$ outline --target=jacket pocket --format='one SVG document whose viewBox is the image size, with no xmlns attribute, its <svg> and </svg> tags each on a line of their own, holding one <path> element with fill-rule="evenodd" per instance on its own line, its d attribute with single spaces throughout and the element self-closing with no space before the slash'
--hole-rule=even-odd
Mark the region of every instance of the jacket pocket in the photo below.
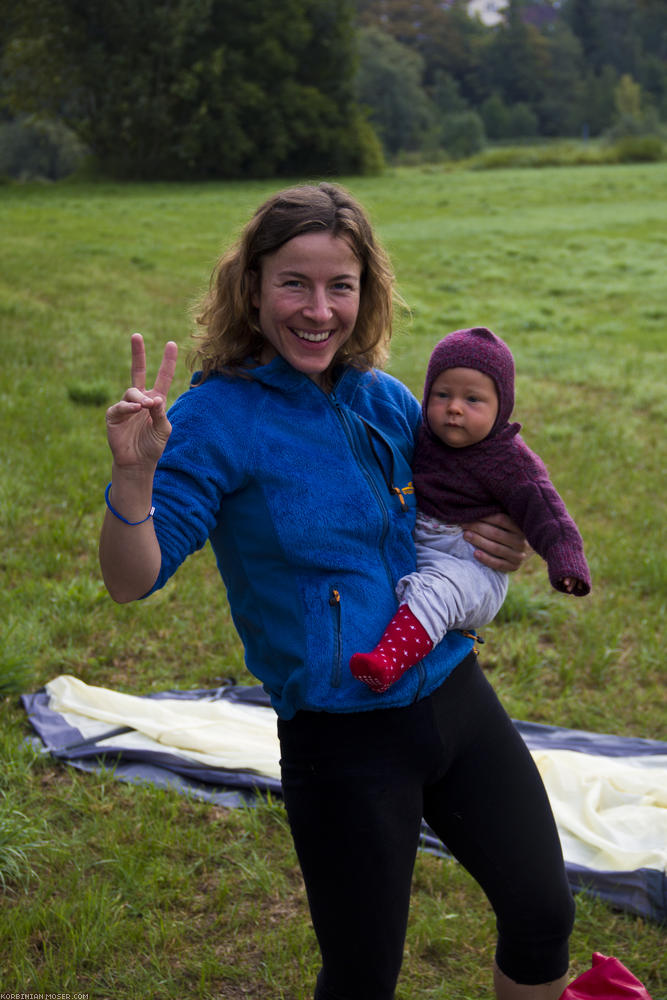
<svg viewBox="0 0 667 1000">
<path fill-rule="evenodd" d="M 339 590 L 332 586 L 329 593 L 329 605 L 331 609 L 333 636 L 333 657 L 331 679 L 331 687 L 339 687 L 341 682 L 342 666 L 341 604 L 341 600 Z"/>
</svg>

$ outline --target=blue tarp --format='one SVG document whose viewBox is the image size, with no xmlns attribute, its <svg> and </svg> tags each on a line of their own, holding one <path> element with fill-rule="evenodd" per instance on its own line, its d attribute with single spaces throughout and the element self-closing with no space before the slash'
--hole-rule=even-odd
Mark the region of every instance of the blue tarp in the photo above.
<svg viewBox="0 0 667 1000">
<path fill-rule="evenodd" d="M 234 771 L 202 765 L 161 749 L 147 749 L 123 745 L 122 736 L 134 732 L 127 727 L 108 728 L 100 735 L 86 738 L 58 712 L 51 710 L 48 692 L 44 689 L 22 696 L 22 703 L 45 751 L 75 767 L 88 771 L 111 769 L 118 780 L 151 784 L 169 788 L 229 808 L 251 803 L 264 794 L 281 795 L 280 781 L 245 770 Z M 572 890 L 587 892 L 608 902 L 611 906 L 660 922 L 667 922 L 667 878 L 664 871 L 646 867 L 631 871 L 601 871 L 565 861 Z M 628 738 L 518 721 L 514 723 L 530 750 L 567 750 L 605 757 L 667 757 L 667 743 L 650 739 Z M 261 687 L 228 684 L 212 690 L 168 691 L 151 694 L 149 698 L 215 701 L 219 699 L 261 706 L 272 712 L 268 698 Z M 424 823 L 421 848 L 442 857 L 449 853 L 441 842 Z M 105 740 L 115 737 L 113 747 L 105 746 Z"/>
</svg>

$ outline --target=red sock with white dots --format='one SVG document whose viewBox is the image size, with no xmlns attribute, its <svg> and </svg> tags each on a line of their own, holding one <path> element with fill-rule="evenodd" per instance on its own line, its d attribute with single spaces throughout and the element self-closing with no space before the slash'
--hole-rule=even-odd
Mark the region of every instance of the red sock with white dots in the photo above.
<svg viewBox="0 0 667 1000">
<path fill-rule="evenodd" d="M 352 656 L 349 666 L 354 677 L 366 684 L 373 690 L 380 693 L 384 692 L 408 669 L 428 654 L 433 647 L 430 637 L 419 621 L 410 610 L 407 604 L 402 604 L 397 611 L 374 650 L 368 653 L 357 653 Z"/>
</svg>

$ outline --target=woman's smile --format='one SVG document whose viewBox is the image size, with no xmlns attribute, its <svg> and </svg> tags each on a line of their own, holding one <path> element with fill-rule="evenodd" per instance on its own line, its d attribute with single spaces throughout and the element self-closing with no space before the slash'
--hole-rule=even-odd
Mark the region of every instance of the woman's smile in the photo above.
<svg viewBox="0 0 667 1000">
<path fill-rule="evenodd" d="M 332 330 L 318 331 L 312 331 L 293 329 L 292 332 L 300 339 L 315 343 L 320 343 L 328 339 L 332 336 Z"/>
</svg>

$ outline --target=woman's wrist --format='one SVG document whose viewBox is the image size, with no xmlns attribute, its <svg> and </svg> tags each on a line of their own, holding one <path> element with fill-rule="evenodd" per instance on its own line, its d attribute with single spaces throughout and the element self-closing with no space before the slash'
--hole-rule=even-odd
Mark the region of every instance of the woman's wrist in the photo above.
<svg viewBox="0 0 667 1000">
<path fill-rule="evenodd" d="M 153 513 L 152 495 L 154 470 L 129 470 L 125 468 L 119 468 L 114 465 L 112 469 L 112 478 L 105 491 L 105 500 L 107 508 L 116 519 L 131 526 L 135 526 L 149 520 Z"/>
<path fill-rule="evenodd" d="M 110 494 L 112 485 L 111 481 L 107 486 L 105 492 L 105 500 L 107 508 L 115 518 L 127 525 L 133 527 L 139 526 L 147 521 L 153 516 L 155 508 L 151 505 L 149 512 L 146 516 L 135 521 L 129 520 L 114 507 L 111 501 Z"/>
</svg>

